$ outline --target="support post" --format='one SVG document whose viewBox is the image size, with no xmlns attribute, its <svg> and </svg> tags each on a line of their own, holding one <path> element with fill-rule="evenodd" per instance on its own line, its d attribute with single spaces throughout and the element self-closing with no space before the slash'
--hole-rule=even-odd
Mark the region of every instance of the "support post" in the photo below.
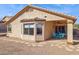
<svg viewBox="0 0 79 59">
<path fill-rule="evenodd" d="M 69 44 L 73 44 L 73 21 L 71 20 L 67 20 L 67 43 Z"/>
</svg>

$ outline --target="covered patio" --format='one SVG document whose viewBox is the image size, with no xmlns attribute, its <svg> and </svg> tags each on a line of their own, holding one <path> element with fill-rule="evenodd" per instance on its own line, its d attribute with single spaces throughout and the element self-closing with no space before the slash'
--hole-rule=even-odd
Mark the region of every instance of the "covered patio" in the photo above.
<svg viewBox="0 0 79 59">
<path fill-rule="evenodd" d="M 67 39 L 67 42 L 68 44 L 73 44 L 73 25 L 74 25 L 74 22 L 72 20 L 69 20 L 69 19 L 64 19 L 65 20 L 47 21 L 50 25 L 47 24 L 47 26 L 46 27 L 48 27 L 48 29 L 51 29 L 51 30 L 47 30 L 47 31 L 50 31 L 48 32 L 48 36 L 49 34 L 51 35 L 49 36 L 50 38 L 47 39 L 52 39 L 52 40 L 56 40 L 57 39 L 57 40 L 60 40 L 61 39 L 63 40 L 63 39 Z M 45 36 L 47 33 L 45 32 Z M 50 28 L 51 27 L 51 28 Z M 46 30 L 46 29 L 45 29 Z M 50 33 L 49 33 L 50 32 Z M 46 37 L 47 37 L 47 36 Z"/>
</svg>

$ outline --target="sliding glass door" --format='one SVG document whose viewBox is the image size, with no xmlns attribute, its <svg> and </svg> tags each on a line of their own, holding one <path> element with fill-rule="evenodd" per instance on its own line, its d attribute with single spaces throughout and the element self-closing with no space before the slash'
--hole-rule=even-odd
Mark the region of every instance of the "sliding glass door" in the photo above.
<svg viewBox="0 0 79 59">
<path fill-rule="evenodd" d="M 40 23 L 36 24 L 36 37 L 37 41 L 41 41 L 44 40 L 44 25 Z"/>
<path fill-rule="evenodd" d="M 66 33 L 66 27 L 64 26 L 56 26 L 55 29 L 55 33 Z"/>
</svg>

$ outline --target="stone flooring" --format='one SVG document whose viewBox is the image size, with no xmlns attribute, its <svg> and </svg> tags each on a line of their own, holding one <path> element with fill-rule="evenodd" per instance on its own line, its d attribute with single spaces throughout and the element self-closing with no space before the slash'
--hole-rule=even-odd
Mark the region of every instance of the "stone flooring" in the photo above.
<svg viewBox="0 0 79 59">
<path fill-rule="evenodd" d="M 68 55 L 75 54 L 79 54 L 79 44 L 75 45 L 70 45 L 66 44 L 66 40 L 50 40 L 42 42 L 28 42 L 24 40 L 12 38 L 6 37 L 0 37 L 0 54 L 70 54 Z M 79 42 L 79 40 L 76 40 L 74 41 Z"/>
</svg>

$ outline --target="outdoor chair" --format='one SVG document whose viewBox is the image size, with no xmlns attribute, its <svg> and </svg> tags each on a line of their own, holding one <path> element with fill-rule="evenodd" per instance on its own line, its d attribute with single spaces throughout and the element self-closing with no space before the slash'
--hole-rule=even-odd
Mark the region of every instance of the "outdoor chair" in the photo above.
<svg viewBox="0 0 79 59">
<path fill-rule="evenodd" d="M 54 33 L 52 36 L 52 38 L 61 39 L 65 37 L 65 34 L 63 33 Z"/>
</svg>

